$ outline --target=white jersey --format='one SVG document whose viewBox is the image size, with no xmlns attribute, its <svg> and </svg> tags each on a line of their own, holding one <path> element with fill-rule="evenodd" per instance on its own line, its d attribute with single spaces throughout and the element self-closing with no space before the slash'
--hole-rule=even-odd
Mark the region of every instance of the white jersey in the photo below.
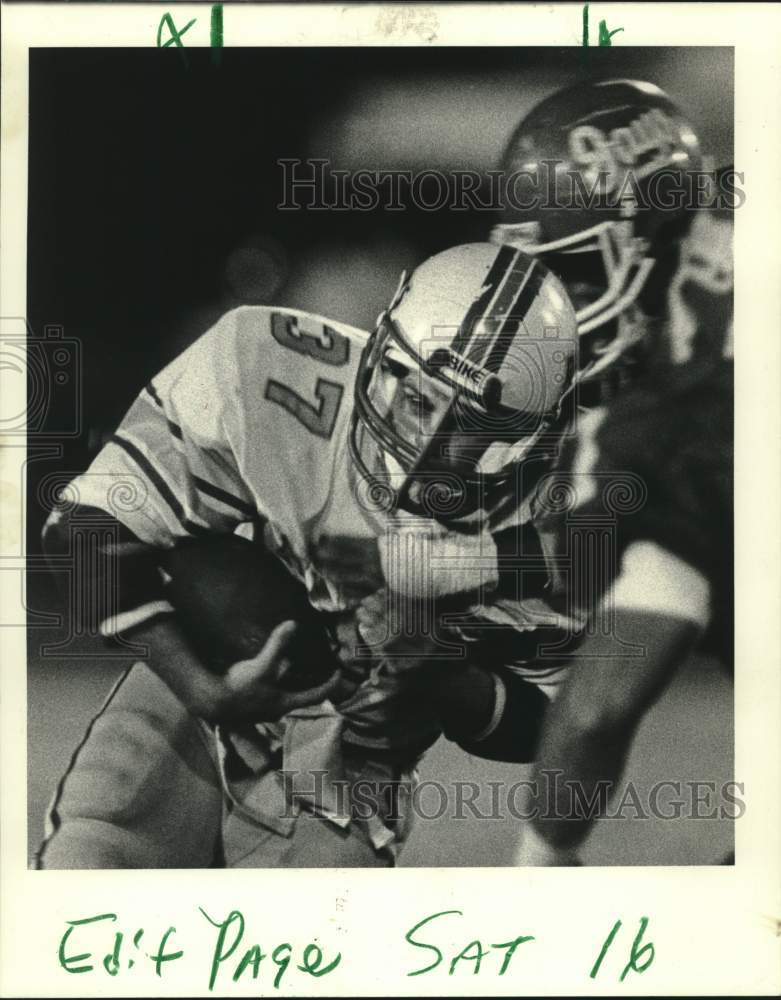
<svg viewBox="0 0 781 1000">
<path fill-rule="evenodd" d="M 347 444 L 358 362 L 367 338 L 366 332 L 299 311 L 275 307 L 243 307 L 229 313 L 155 377 L 138 396 L 116 432 L 85 473 L 73 482 L 79 503 L 107 510 L 149 546 L 171 547 L 181 538 L 204 533 L 249 533 L 263 524 L 265 539 L 307 588 L 312 604 L 323 611 L 344 611 L 350 607 L 336 578 L 322 574 L 312 560 L 313 548 L 322 536 L 377 537 L 382 524 L 362 507 Z M 366 670 L 366 678 L 349 701 L 338 707 L 347 724 L 346 738 L 364 746 L 421 751 L 437 737 L 437 728 L 414 697 L 405 698 L 406 680 L 391 672 Z M 143 606 L 133 613 L 133 624 L 144 622 Z M 534 672 L 533 668 L 519 666 L 520 673 Z M 158 609 L 150 602 L 150 615 Z"/>
<path fill-rule="evenodd" d="M 166 547 L 191 534 L 236 531 L 240 525 L 268 521 L 288 560 L 306 582 L 313 603 L 329 611 L 345 607 L 337 587 L 317 575 L 308 556 L 313 541 L 323 532 L 372 537 L 375 532 L 354 499 L 348 478 L 347 434 L 357 364 L 366 333 L 295 310 L 265 307 L 244 307 L 231 312 L 158 374 L 139 395 L 117 430 L 85 474 L 73 483 L 80 503 L 108 510 L 145 543 Z M 138 493 L 137 501 L 116 505 L 117 486 L 124 481 Z"/>
<path fill-rule="evenodd" d="M 323 535 L 375 538 L 379 529 L 357 499 L 348 451 L 348 431 L 357 366 L 367 335 L 362 331 L 294 310 L 273 307 L 245 307 L 232 311 L 163 370 L 140 393 L 117 430 L 87 470 L 71 484 L 79 503 L 108 511 L 146 544 L 168 548 L 184 537 L 206 533 L 249 532 L 263 524 L 265 539 L 307 588 L 313 605 L 326 612 L 349 609 L 338 580 L 321 575 L 310 557 L 315 543 Z M 397 677 L 376 677 L 365 667 L 366 681 L 340 710 L 349 723 L 353 742 L 384 749 L 425 748 L 438 734 L 430 719 L 417 734 L 413 721 L 420 707 L 397 704 L 405 682 Z M 144 607 L 132 614 L 133 625 L 144 622 Z M 149 615 L 159 610 L 155 601 L 149 603 Z"/>
</svg>

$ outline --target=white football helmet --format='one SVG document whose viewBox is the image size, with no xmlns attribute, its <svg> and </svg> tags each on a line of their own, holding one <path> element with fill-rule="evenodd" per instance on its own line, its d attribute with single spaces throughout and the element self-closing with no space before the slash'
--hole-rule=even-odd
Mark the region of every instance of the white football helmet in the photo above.
<svg viewBox="0 0 781 1000">
<path fill-rule="evenodd" d="M 550 454 L 563 422 L 563 404 L 576 372 L 577 327 L 574 310 L 561 282 L 540 262 L 514 247 L 477 243 L 455 247 L 428 259 L 408 277 L 404 274 L 390 306 L 380 317 L 362 356 L 357 379 L 350 442 L 352 457 L 375 502 L 389 510 L 394 508 L 446 522 L 471 522 L 481 512 L 489 516 L 509 501 L 517 506 L 530 491 L 529 464 Z"/>
</svg>

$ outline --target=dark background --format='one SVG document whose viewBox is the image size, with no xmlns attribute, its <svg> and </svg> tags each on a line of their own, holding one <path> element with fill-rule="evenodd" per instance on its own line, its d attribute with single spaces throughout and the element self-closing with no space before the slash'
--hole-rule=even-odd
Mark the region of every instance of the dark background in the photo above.
<svg viewBox="0 0 781 1000">
<path fill-rule="evenodd" d="M 361 326 L 368 326 L 393 290 L 399 269 L 454 243 L 485 238 L 493 218 L 486 212 L 425 211 L 409 203 L 402 212 L 278 211 L 283 189 L 279 158 L 327 157 L 333 169 L 492 169 L 515 123 L 535 102 L 558 86 L 590 78 L 629 76 L 659 82 L 689 113 L 717 165 L 732 159 L 732 54 L 726 49 L 471 49 L 411 48 L 173 50 L 33 50 L 30 57 L 30 101 L 28 318 L 35 336 L 54 323 L 81 343 L 84 433 L 65 447 L 68 467 L 81 469 L 106 432 L 118 423 L 140 385 L 230 308 L 244 301 L 281 303 L 310 309 Z M 66 394 L 55 394 L 47 425 L 56 434 L 71 403 Z M 41 511 L 30 511 L 30 542 L 38 536 Z"/>
<path fill-rule="evenodd" d="M 716 165 L 731 162 L 733 135 L 732 49 L 636 49 L 618 46 L 604 49 L 302 48 L 198 50 L 40 49 L 30 53 L 28 323 L 36 342 L 53 326 L 79 345 L 63 385 L 44 387 L 44 404 L 34 440 L 59 446 L 53 458 L 29 452 L 27 538 L 33 567 L 46 508 L 42 485 L 56 472 L 66 479 L 84 469 L 145 381 L 229 309 L 243 302 L 280 302 L 367 328 L 393 292 L 400 270 L 453 243 L 485 238 L 494 218 L 485 212 L 424 211 L 408 204 L 402 212 L 280 212 L 283 179 L 277 159 L 325 157 L 333 170 L 492 169 L 518 119 L 553 89 L 589 79 L 628 77 L 659 83 L 688 113 Z M 33 627 L 29 632 L 30 842 L 38 840 L 43 806 L 87 719 L 127 659 L 85 661 L 86 645 L 57 628 Z M 693 755 L 678 741 L 664 778 L 699 769 L 711 780 L 731 776 L 731 712 L 725 686 L 707 670 L 683 682 L 720 748 L 717 759 L 698 742 Z M 483 827 L 473 839 L 463 823 L 444 840 L 437 834 L 440 863 L 500 864 L 511 847 L 512 823 L 492 840 Z M 662 861 L 705 860 L 728 834 L 701 837 L 698 833 L 662 838 Z M 485 779 L 502 772 L 440 745 L 434 756 L 438 769 Z M 35 569 L 28 574 L 27 597 L 32 622 L 57 606 L 48 574 Z M 421 840 L 407 863 L 433 863 Z M 83 402 L 77 434 L 62 436 L 73 423 L 76 396 Z M 616 853 L 617 834 L 605 833 L 612 857 L 630 863 L 631 855 Z M 59 641 L 65 645 L 47 653 L 44 646 Z"/>
</svg>

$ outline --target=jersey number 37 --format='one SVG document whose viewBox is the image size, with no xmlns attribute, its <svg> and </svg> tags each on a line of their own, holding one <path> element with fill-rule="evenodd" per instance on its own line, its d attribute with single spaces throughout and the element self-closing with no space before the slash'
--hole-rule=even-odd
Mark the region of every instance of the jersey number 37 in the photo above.
<svg viewBox="0 0 781 1000">
<path fill-rule="evenodd" d="M 343 385 L 318 376 L 314 388 L 315 403 L 310 402 L 292 389 L 273 379 L 267 381 L 265 391 L 265 397 L 287 410 L 312 433 L 327 440 L 333 433 L 344 389 Z M 323 324 L 319 335 L 304 331 L 299 328 L 297 317 L 273 312 L 271 319 L 271 333 L 278 343 L 294 351 L 331 366 L 343 366 L 349 359 L 350 342 L 345 337 Z"/>
</svg>

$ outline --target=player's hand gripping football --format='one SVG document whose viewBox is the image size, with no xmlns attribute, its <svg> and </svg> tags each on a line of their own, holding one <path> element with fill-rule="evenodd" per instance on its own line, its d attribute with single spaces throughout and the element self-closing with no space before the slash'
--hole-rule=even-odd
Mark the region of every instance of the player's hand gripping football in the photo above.
<svg viewBox="0 0 781 1000">
<path fill-rule="evenodd" d="M 266 642 L 255 656 L 235 663 L 221 676 L 207 670 L 202 677 L 196 697 L 196 713 L 214 723 L 275 721 L 294 709 L 320 703 L 335 691 L 340 681 L 340 671 L 336 670 L 327 680 L 318 685 L 301 690 L 290 690 L 285 687 L 286 678 L 294 669 L 290 653 L 290 646 L 300 626 L 292 621 L 282 621 L 270 634 Z"/>
</svg>

